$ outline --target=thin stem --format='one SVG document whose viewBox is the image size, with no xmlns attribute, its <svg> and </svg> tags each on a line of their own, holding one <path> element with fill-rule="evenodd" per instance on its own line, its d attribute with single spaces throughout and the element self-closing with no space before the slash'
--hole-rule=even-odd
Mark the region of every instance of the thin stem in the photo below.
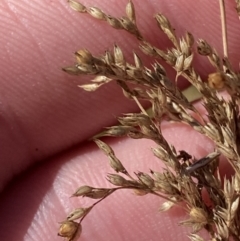
<svg viewBox="0 0 240 241">
<path fill-rule="evenodd" d="M 145 110 L 142 106 L 141 104 L 136 97 L 137 96 L 132 96 L 132 97 L 142 112 L 144 114 L 148 116 L 147 112 Z"/>
<path fill-rule="evenodd" d="M 228 46 L 227 35 L 226 18 L 225 5 L 224 0 L 219 0 L 220 10 L 221 21 L 222 33 L 223 49 L 224 57 L 228 57 Z"/>
<path fill-rule="evenodd" d="M 93 208 L 99 203 L 107 197 L 111 195 L 111 194 L 117 190 L 122 189 L 122 187 L 117 188 L 109 189 L 109 192 L 103 197 L 97 201 L 92 205 L 87 213 L 80 219 L 79 224 L 80 224 L 87 215 L 92 209 Z"/>
</svg>

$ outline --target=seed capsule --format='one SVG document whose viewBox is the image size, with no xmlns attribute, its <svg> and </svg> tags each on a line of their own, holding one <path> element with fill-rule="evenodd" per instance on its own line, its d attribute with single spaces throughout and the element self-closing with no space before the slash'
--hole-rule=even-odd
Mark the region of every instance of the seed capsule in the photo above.
<svg viewBox="0 0 240 241">
<path fill-rule="evenodd" d="M 69 241 L 74 241 L 80 236 L 81 232 L 81 225 L 79 223 L 72 221 L 65 221 L 63 222 L 62 222 L 60 227 L 59 230 L 58 235 L 65 238 Z"/>
<path fill-rule="evenodd" d="M 218 90 L 223 89 L 225 84 L 225 76 L 224 74 L 220 72 L 215 72 L 217 73 L 212 73 L 208 75 L 208 83 L 211 88 Z"/>
</svg>

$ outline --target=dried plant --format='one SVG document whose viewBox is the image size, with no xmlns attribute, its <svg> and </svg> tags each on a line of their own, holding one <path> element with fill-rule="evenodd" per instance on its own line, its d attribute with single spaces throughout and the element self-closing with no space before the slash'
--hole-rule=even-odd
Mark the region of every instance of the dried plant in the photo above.
<svg viewBox="0 0 240 241">
<path fill-rule="evenodd" d="M 71 212 L 61 224 L 59 235 L 70 241 L 77 240 L 81 232 L 81 223 L 96 205 L 118 190 L 123 189 L 131 189 L 138 195 L 153 194 L 166 200 L 161 207 L 161 211 L 166 211 L 175 205 L 181 205 L 185 203 L 185 208 L 189 218 L 180 223 L 193 229 L 189 237 L 192 241 L 199 241 L 204 240 L 197 233 L 204 228 L 209 234 L 209 240 L 240 240 L 240 209 L 239 205 L 240 187 L 240 128 L 239 124 L 240 78 L 239 72 L 234 71 L 228 59 L 224 3 L 220 1 L 223 35 L 224 57 L 220 56 L 216 50 L 203 39 L 197 41 L 197 53 L 206 56 L 211 64 L 216 69 L 215 73 L 210 73 L 207 83 L 203 81 L 192 65 L 193 58 L 194 38 L 191 33 L 186 33 L 185 37 L 179 38 L 175 33 L 174 28 L 166 17 L 158 13 L 155 18 L 160 29 L 165 33 L 172 43 L 172 48 L 167 50 L 161 50 L 146 41 L 137 26 L 134 7 L 131 0 L 127 3 L 125 16 L 116 18 L 105 13 L 100 9 L 93 7 L 88 8 L 75 0 L 69 0 L 70 6 L 78 12 L 88 14 L 97 19 L 102 20 L 116 29 L 123 29 L 138 38 L 140 49 L 147 55 L 153 56 L 156 60 L 151 69 L 145 67 L 137 54 L 133 54 L 134 65 L 126 61 L 123 52 L 119 46 L 115 45 L 112 51 L 106 51 L 101 57 L 93 56 L 89 50 L 84 49 L 76 52 L 76 65 L 62 69 L 68 73 L 78 75 L 82 74 L 95 76 L 90 83 L 79 86 L 87 91 L 94 91 L 104 84 L 114 81 L 121 87 L 125 96 L 135 101 L 141 109 L 141 113 L 130 113 L 118 118 L 119 125 L 107 128 L 101 133 L 93 137 L 93 140 L 109 159 L 109 163 L 115 173 L 107 175 L 107 180 L 115 187 L 111 188 L 98 188 L 85 185 L 77 189 L 73 197 L 86 197 L 97 200 L 92 206 L 78 208 Z M 135 139 L 147 138 L 155 142 L 158 146 L 152 149 L 153 155 L 160 159 L 165 166 L 162 172 L 150 171 L 150 173 L 137 172 L 132 176 L 117 157 L 111 147 L 99 139 L 104 136 L 120 137 L 125 136 Z M 183 150 L 178 151 L 166 141 L 161 132 L 161 123 L 163 119 L 175 122 L 184 123 L 212 140 L 215 145 L 215 150 L 199 160 L 193 157 L 194 153 L 189 154 Z M 203 117 L 194 106 L 168 77 L 165 70 L 158 60 L 167 62 L 176 72 L 176 82 L 180 75 L 187 79 L 199 92 L 207 114 Z M 221 179 L 219 172 L 219 155 L 225 156 L 234 171 L 234 175 L 229 179 Z M 151 112 L 147 111 L 140 105 L 140 100 L 146 100 L 151 103 Z M 202 189 L 206 190 L 211 201 L 211 206 L 203 200 Z M 224 89 L 229 94 L 227 99 L 221 97 L 219 92 Z M 237 12 L 240 16 L 240 1 L 237 0 Z"/>
</svg>

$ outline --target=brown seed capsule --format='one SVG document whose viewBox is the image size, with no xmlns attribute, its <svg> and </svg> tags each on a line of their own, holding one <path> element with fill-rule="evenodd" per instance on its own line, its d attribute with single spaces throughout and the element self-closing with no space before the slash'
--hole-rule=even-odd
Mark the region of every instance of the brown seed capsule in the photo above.
<svg viewBox="0 0 240 241">
<path fill-rule="evenodd" d="M 95 91 L 103 84 L 94 83 L 90 83 L 92 84 L 78 85 L 78 87 L 79 87 L 85 90 L 86 91 L 90 91 L 88 92 Z"/>
<path fill-rule="evenodd" d="M 77 61 L 78 64 L 84 64 L 91 65 L 93 62 L 93 57 L 91 53 L 87 50 L 85 49 L 81 49 L 83 50 L 80 50 L 76 52 L 75 53 L 75 54 Z"/>
<path fill-rule="evenodd" d="M 208 83 L 210 87 L 214 89 L 219 90 L 223 88 L 224 88 L 225 82 L 225 76 L 224 74 L 220 72 L 215 72 L 217 73 L 212 73 L 208 75 Z"/>
<path fill-rule="evenodd" d="M 207 221 L 208 216 L 206 212 L 201 208 L 193 207 L 190 211 L 190 213 L 189 214 L 193 221 L 194 220 L 195 220 L 199 222 L 200 223 L 207 223 L 208 219 Z"/>
<path fill-rule="evenodd" d="M 199 54 L 204 56 L 208 56 L 212 54 L 212 49 L 210 45 L 204 40 L 202 39 L 201 38 L 198 42 L 197 50 Z"/>
<path fill-rule="evenodd" d="M 149 175 L 145 173 L 140 172 L 136 174 L 140 181 L 149 188 L 150 188 L 150 189 L 154 187 L 154 179 L 152 179 Z"/>
<path fill-rule="evenodd" d="M 129 1 L 127 5 L 126 6 L 126 14 L 129 19 L 134 23 L 135 23 L 136 19 L 134 6 L 132 2 L 133 1 Z"/>
<path fill-rule="evenodd" d="M 87 197 L 94 199 L 100 199 L 108 195 L 111 191 L 111 189 L 103 188 L 94 188 L 91 192 L 85 195 Z"/>
<path fill-rule="evenodd" d="M 73 211 L 67 216 L 67 220 L 69 221 L 73 221 L 81 218 L 84 216 L 86 216 L 86 214 L 91 210 L 91 206 L 90 208 L 78 208 Z"/>
<path fill-rule="evenodd" d="M 240 192 L 240 183 L 238 177 L 235 176 L 234 180 L 233 181 L 234 189 L 237 193 L 238 195 Z"/>
<path fill-rule="evenodd" d="M 176 203 L 169 201 L 167 201 L 162 204 L 162 205 L 159 209 L 160 212 L 163 212 L 168 210 L 172 208 L 175 204 Z M 176 202 L 177 201 L 176 198 L 172 197 L 174 198 L 170 198 L 172 199 Z"/>
<path fill-rule="evenodd" d="M 117 174 L 109 174 L 107 175 L 108 179 L 107 180 L 114 185 L 118 186 L 122 186 L 126 185 L 125 186 L 129 184 L 127 180 L 121 176 Z"/>
<path fill-rule="evenodd" d="M 108 15 L 106 15 L 106 21 L 114 28 L 118 29 L 122 29 L 123 28 L 119 19 L 113 17 Z"/>
<path fill-rule="evenodd" d="M 76 190 L 76 192 L 71 196 L 76 196 L 76 197 L 80 196 L 84 196 L 92 191 L 94 188 L 86 185 L 84 186 L 82 186 Z"/>
<path fill-rule="evenodd" d="M 88 9 L 88 13 L 92 16 L 97 19 L 104 20 L 106 18 L 104 13 L 101 11 L 102 10 L 96 7 L 91 7 Z"/>
<path fill-rule="evenodd" d="M 67 238 L 68 241 L 72 241 L 76 240 L 76 238 L 80 236 L 81 230 L 81 225 L 79 223 L 72 221 L 63 221 L 59 229 L 58 235 L 62 237 Z"/>
<path fill-rule="evenodd" d="M 132 34 L 137 35 L 137 37 L 141 37 L 135 24 L 126 17 L 125 18 L 124 16 L 120 18 L 121 23 L 124 29 L 131 33 Z"/>
<path fill-rule="evenodd" d="M 130 131 L 134 131 L 136 129 L 130 126 L 126 126 L 122 125 L 123 126 L 114 126 L 107 128 L 106 134 L 108 134 L 105 136 L 112 136 L 117 137 L 115 136 L 119 137 L 127 135 Z"/>
<path fill-rule="evenodd" d="M 88 186 L 83 186 L 79 188 L 78 188 L 74 194 L 73 193 L 72 197 L 79 197 L 77 196 L 87 197 L 95 199 L 99 199 L 105 196 L 109 193 L 110 189 L 106 188 L 96 188 Z"/>
<path fill-rule="evenodd" d="M 68 0 L 71 8 L 76 11 L 84 13 L 82 12 L 86 12 L 86 7 L 80 3 L 76 1 L 72 0 Z"/>
<path fill-rule="evenodd" d="M 114 155 L 114 153 L 111 147 L 102 141 L 98 139 L 95 139 L 94 141 L 98 146 L 107 156 L 110 155 Z"/>
<path fill-rule="evenodd" d="M 126 64 L 126 62 L 122 51 L 120 47 L 116 45 L 114 47 L 114 52 L 113 50 L 115 62 L 116 65 L 124 67 Z"/>
<path fill-rule="evenodd" d="M 194 38 L 192 34 L 188 32 L 186 34 L 186 41 L 189 47 L 193 47 L 192 46 L 194 43 Z"/>
<path fill-rule="evenodd" d="M 117 159 L 114 155 L 110 155 L 112 156 L 109 156 L 109 163 L 110 165 L 116 172 L 127 173 L 126 169 L 124 167 L 118 158 Z"/>
</svg>

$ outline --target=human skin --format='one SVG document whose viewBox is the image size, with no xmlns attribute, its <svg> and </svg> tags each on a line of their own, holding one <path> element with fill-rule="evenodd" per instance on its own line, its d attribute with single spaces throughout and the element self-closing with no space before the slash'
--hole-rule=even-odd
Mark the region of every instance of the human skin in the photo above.
<svg viewBox="0 0 240 241">
<path fill-rule="evenodd" d="M 51 1 L 6 0 L 0 2 L 0 60 L 1 64 L 0 113 L 0 149 L 1 157 L 0 180 L 1 187 L 0 214 L 2 219 L 0 227 L 1 240 L 48 241 L 62 240 L 57 236 L 58 222 L 64 220 L 67 214 L 75 208 L 90 204 L 88 199 L 68 198 L 78 186 L 88 184 L 99 188 L 108 185 L 104 177 L 107 173 L 112 172 L 105 157 L 93 143 L 89 143 L 87 139 L 102 129 L 102 127 L 112 125 L 120 114 L 139 110 L 134 103 L 124 98 L 116 85 L 111 84 L 93 93 L 87 93 L 76 86 L 85 82 L 90 78 L 70 76 L 61 71 L 61 67 L 74 63 L 73 52 L 84 47 L 96 55 L 101 54 L 115 43 L 119 45 L 130 59 L 133 48 L 149 66 L 150 58 L 144 56 L 138 49 L 135 38 L 122 31 L 111 29 L 106 23 L 94 20 L 86 15 L 81 15 L 71 9 L 65 0 Z M 84 220 L 81 240 L 132 240 L 185 240 L 188 230 L 178 226 L 178 221 L 184 219 L 183 212 L 179 207 L 167 213 L 159 214 L 157 210 L 163 200 L 152 196 L 138 197 L 127 191 L 115 194 L 94 209 L 90 215 Z M 165 48 L 170 45 L 157 26 L 152 16 L 158 12 L 164 13 L 181 35 L 187 30 L 197 38 L 204 38 L 221 53 L 221 36 L 218 2 L 205 0 L 199 1 L 174 0 L 162 1 L 149 0 L 148 2 L 134 1 L 136 7 L 138 26 L 147 40 L 161 48 Z M 153 143 L 145 140 L 107 139 L 107 143 L 111 144 L 119 158 L 130 171 L 149 171 L 149 168 L 160 171 L 161 167 L 160 161 L 152 157 L 150 149 Z M 165 123 L 163 129 L 164 136 L 180 150 L 184 149 L 198 158 L 213 150 L 213 146 L 210 141 L 185 126 Z M 234 67 L 238 67 L 239 37 L 237 31 L 239 24 L 234 8 L 234 1 L 229 1 L 227 6 L 229 26 L 229 55 Z M 88 6 L 97 6 L 113 16 L 123 15 L 127 1 L 106 1 L 81 1 Z M 204 58 L 200 57 L 195 60 L 196 69 L 205 77 L 213 70 Z M 172 78 L 175 73 L 169 73 Z M 185 85 L 180 83 L 181 88 Z"/>
</svg>

